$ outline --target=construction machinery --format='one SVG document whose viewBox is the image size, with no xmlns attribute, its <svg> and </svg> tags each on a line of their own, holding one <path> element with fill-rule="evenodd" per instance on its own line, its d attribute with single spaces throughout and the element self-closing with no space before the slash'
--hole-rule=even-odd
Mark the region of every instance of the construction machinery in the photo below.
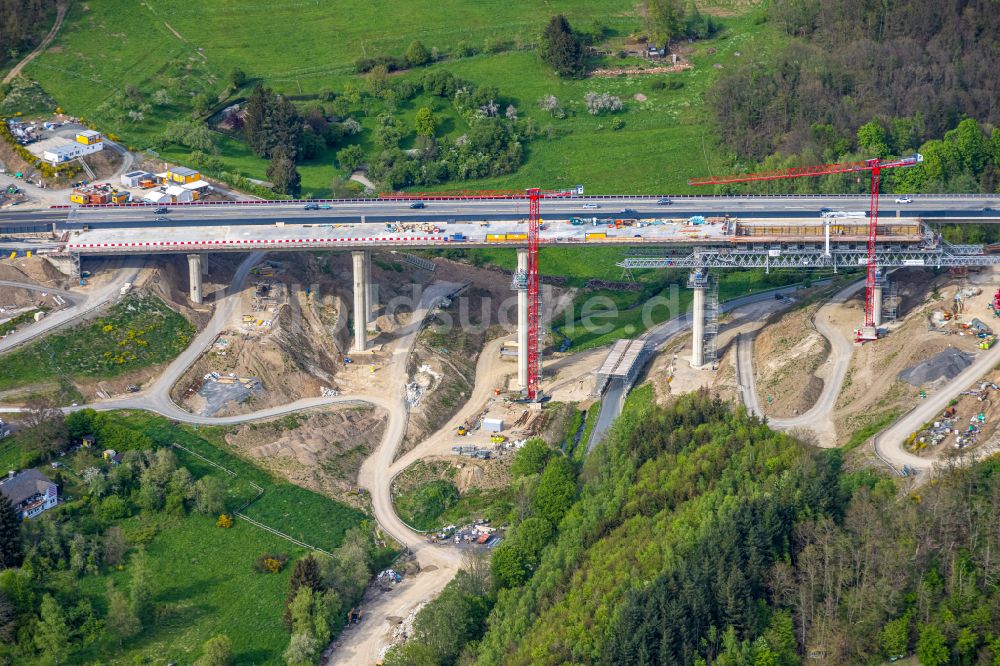
<svg viewBox="0 0 1000 666">
<path fill-rule="evenodd" d="M 529 200 L 528 233 L 487 234 L 487 242 L 526 242 L 528 251 L 528 267 L 525 275 L 514 274 L 514 283 L 528 292 L 528 338 L 527 351 L 528 367 L 525 397 L 530 403 L 540 399 L 539 389 L 540 366 L 539 343 L 539 310 L 538 250 L 541 224 L 540 203 L 543 198 L 564 198 L 574 196 L 578 190 L 544 191 L 539 188 L 529 188 L 523 191 L 471 191 L 416 193 L 381 193 L 380 200 L 412 200 L 417 201 L 442 200 Z"/>
<path fill-rule="evenodd" d="M 874 322 L 876 278 L 876 238 L 878 226 L 879 196 L 881 173 L 883 169 L 915 166 L 923 161 L 923 155 L 916 153 L 910 156 L 896 159 L 872 159 L 861 161 L 808 166 L 746 174 L 740 174 L 720 177 L 714 176 L 689 180 L 689 184 L 693 186 L 731 184 L 749 182 L 766 181 L 836 174 L 870 172 L 871 179 L 867 253 L 867 264 L 864 325 L 855 331 L 856 342 L 878 340 L 878 330 Z"/>
</svg>

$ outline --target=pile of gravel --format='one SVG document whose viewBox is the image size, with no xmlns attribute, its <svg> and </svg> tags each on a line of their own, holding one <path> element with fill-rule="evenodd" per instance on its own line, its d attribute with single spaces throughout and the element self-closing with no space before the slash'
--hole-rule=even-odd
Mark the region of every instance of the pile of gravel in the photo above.
<svg viewBox="0 0 1000 666">
<path fill-rule="evenodd" d="M 974 355 L 954 348 L 949 348 L 916 365 L 901 371 L 898 376 L 902 380 L 914 386 L 919 386 L 941 380 L 951 380 L 959 374 L 972 363 Z"/>
</svg>

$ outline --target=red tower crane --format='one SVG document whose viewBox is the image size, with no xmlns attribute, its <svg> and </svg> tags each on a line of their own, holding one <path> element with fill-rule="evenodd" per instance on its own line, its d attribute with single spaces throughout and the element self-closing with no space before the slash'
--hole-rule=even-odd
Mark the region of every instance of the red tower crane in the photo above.
<svg viewBox="0 0 1000 666">
<path fill-rule="evenodd" d="M 506 191 L 465 191 L 410 193 L 381 193 L 379 199 L 388 200 L 528 200 L 529 208 L 527 242 L 528 258 L 528 268 L 525 287 L 528 295 L 528 342 L 527 346 L 528 368 L 526 383 L 526 398 L 533 402 L 539 398 L 540 357 L 539 348 L 539 295 L 538 256 L 540 224 L 540 200 L 546 198 L 570 197 L 574 194 L 569 191 L 544 191 L 539 188 L 529 188 L 523 191 L 514 190 Z"/>
<path fill-rule="evenodd" d="M 911 156 L 891 160 L 871 159 L 863 161 L 817 165 L 754 173 L 717 177 L 697 178 L 689 180 L 689 185 L 695 186 L 764 181 L 867 171 L 871 173 L 871 180 L 865 303 L 865 318 L 864 327 L 857 332 L 857 341 L 861 342 L 876 339 L 878 334 L 874 322 L 874 293 L 877 269 L 876 260 L 876 242 L 879 206 L 879 194 L 881 170 L 890 168 L 914 166 L 923 161 L 923 156 L 917 153 Z"/>
</svg>

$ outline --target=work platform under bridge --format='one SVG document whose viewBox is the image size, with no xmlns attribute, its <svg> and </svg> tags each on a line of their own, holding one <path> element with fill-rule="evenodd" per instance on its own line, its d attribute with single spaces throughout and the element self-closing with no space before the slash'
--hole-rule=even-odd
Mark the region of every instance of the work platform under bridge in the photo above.
<svg viewBox="0 0 1000 666">
<path fill-rule="evenodd" d="M 771 236 L 768 241 L 736 245 L 728 244 L 698 245 L 685 252 L 679 248 L 638 248 L 617 265 L 627 271 L 638 269 L 672 268 L 717 269 L 787 268 L 801 269 L 805 268 L 828 269 L 855 268 L 868 265 L 867 244 L 859 242 L 802 243 L 797 239 L 782 240 Z M 877 245 L 875 259 L 877 267 L 884 269 L 911 266 L 942 268 L 1000 265 L 1000 254 L 989 253 L 982 245 L 961 245 L 948 243 L 935 233 L 926 231 L 913 239 L 887 238 Z"/>
</svg>

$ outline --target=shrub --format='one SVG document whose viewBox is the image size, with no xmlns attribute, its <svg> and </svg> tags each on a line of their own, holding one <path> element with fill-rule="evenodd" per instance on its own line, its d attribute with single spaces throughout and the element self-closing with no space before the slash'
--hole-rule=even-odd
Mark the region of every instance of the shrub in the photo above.
<svg viewBox="0 0 1000 666">
<path fill-rule="evenodd" d="M 606 93 L 599 94 L 592 91 L 585 94 L 584 100 L 589 113 L 593 115 L 598 115 L 606 111 L 614 113 L 623 110 L 623 104 L 620 98 Z"/>
<path fill-rule="evenodd" d="M 232 527 L 233 523 L 233 518 L 225 514 L 220 514 L 217 521 L 216 526 L 220 528 L 228 529 Z"/>
<path fill-rule="evenodd" d="M 254 566 L 255 570 L 260 573 L 270 573 L 274 574 L 278 573 L 283 569 L 289 558 L 288 555 L 283 554 L 269 553 L 266 552 L 261 554 L 257 559 Z"/>
</svg>

